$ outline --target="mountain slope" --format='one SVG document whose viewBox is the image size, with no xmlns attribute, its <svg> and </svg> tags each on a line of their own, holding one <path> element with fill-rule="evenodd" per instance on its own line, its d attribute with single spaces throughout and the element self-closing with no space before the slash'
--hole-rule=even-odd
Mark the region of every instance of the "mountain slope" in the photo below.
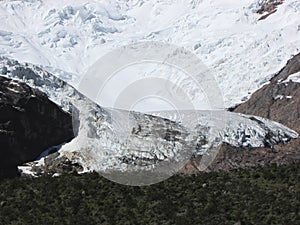
<svg viewBox="0 0 300 225">
<path fill-rule="evenodd" d="M 49 100 L 43 92 L 32 88 L 21 82 L 13 80 L 0 76 L 0 162 L 0 178 L 11 176 L 15 176 L 17 172 L 17 166 L 30 161 L 36 160 L 39 155 L 44 151 L 54 146 L 63 144 L 73 139 L 74 135 L 72 127 L 72 119 L 70 114 L 65 112 L 58 106 Z"/>
<path fill-rule="evenodd" d="M 300 67 L 300 53 L 299 53 L 287 62 L 286 66 L 275 75 L 271 80 L 270 84 L 266 85 L 254 93 L 248 101 L 238 106 L 234 111 L 237 112 L 260 116 L 266 118 L 276 121 L 285 125 L 299 132 L 300 130 L 300 97 L 300 81 L 299 77 Z"/>
<path fill-rule="evenodd" d="M 226 107 L 232 107 L 246 99 L 270 79 L 284 64 L 294 54 L 299 52 L 300 40 L 298 15 L 300 10 L 300 3 L 296 0 L 285 1 L 277 7 L 277 11 L 263 20 L 257 20 L 262 16 L 256 12 L 262 13 L 267 10 L 261 10 L 271 2 L 271 7 L 275 1 L 266 1 L 248 0 L 244 1 L 194 0 L 188 1 L 184 0 L 152 1 L 148 0 L 112 1 L 94 1 L 80 0 L 75 2 L 68 0 L 55 1 L 47 0 L 33 0 L 29 1 L 0 1 L 0 18 L 2 22 L 0 26 L 0 55 L 6 56 L 46 67 L 48 71 L 52 72 L 76 86 L 87 69 L 102 56 L 116 48 L 137 41 L 160 41 L 167 42 L 186 48 L 194 53 L 212 70 L 223 93 Z"/>
<path fill-rule="evenodd" d="M 156 172 L 167 172 L 168 177 L 185 164 L 192 155 L 208 155 L 208 159 L 213 160 L 212 150 L 217 148 L 222 142 L 238 147 L 267 147 L 286 142 L 298 137 L 297 133 L 277 123 L 262 118 L 227 112 L 191 111 L 173 112 L 160 112 L 154 116 L 135 112 L 129 112 L 121 110 L 104 108 L 91 101 L 71 86 L 49 73 L 29 64 L 21 64 L 16 61 L 2 58 L 0 64 L 3 76 L 24 82 L 28 85 L 43 92 L 66 112 L 73 114 L 73 128 L 76 138 L 61 148 L 59 152 L 50 160 L 43 158 L 37 163 L 33 163 L 30 167 L 39 170 L 45 170 L 45 162 L 60 163 L 80 168 L 80 171 L 122 171 L 150 170 L 158 168 Z M 182 118 L 181 122 L 175 118 Z M 46 167 L 52 166 L 46 163 Z"/>
</svg>

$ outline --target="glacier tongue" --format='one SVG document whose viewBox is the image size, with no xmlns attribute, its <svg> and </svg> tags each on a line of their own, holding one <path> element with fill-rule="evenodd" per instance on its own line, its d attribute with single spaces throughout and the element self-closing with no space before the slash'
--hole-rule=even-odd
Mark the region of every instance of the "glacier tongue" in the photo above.
<svg viewBox="0 0 300 225">
<path fill-rule="evenodd" d="M 92 102 L 86 100 L 78 105 L 74 103 L 77 112 L 74 119 L 77 115 L 78 136 L 71 142 L 62 147 L 60 151 L 60 157 L 66 156 L 72 161 L 79 163 L 87 171 L 97 171 L 109 179 L 119 183 L 133 185 L 146 185 L 162 181 L 180 170 L 193 155 L 204 155 L 202 164 L 200 161 L 201 168 L 204 169 L 212 163 L 222 142 L 239 147 L 271 147 L 276 144 L 285 142 L 298 137 L 297 133 L 277 123 L 262 118 L 227 112 L 209 111 L 171 111 L 166 114 L 182 118 L 181 122 L 161 117 L 134 112 L 102 108 Z M 160 111 L 160 115 L 165 113 Z"/>
<path fill-rule="evenodd" d="M 208 154 L 211 149 L 217 150 L 222 141 L 234 146 L 247 147 L 267 147 L 286 142 L 293 138 L 299 138 L 297 133 L 282 125 L 269 120 L 253 116 L 221 111 L 181 111 L 151 112 L 152 115 L 102 107 L 93 102 L 80 93 L 76 89 L 47 72 L 30 64 L 21 64 L 16 61 L 1 57 L 0 67 L 5 68 L 1 75 L 24 82 L 30 86 L 39 89 L 47 94 L 50 99 L 58 104 L 66 111 L 73 114 L 73 122 L 76 138 L 63 146 L 59 151 L 59 157 L 65 157 L 72 161 L 80 164 L 87 171 L 97 171 L 103 173 L 110 178 L 119 182 L 125 182 L 120 174 L 133 173 L 137 180 L 131 180 L 132 184 L 143 181 L 143 175 L 137 176 L 140 171 L 152 174 L 151 179 L 144 182 L 154 182 L 165 178 L 176 172 L 193 155 L 198 154 L 203 155 Z M 127 178 L 132 176 L 128 174 Z"/>
<path fill-rule="evenodd" d="M 274 121 L 255 116 L 229 112 L 227 111 L 183 111 L 179 112 L 173 111 L 162 111 L 160 112 L 151 112 L 152 115 L 167 118 L 173 121 L 179 122 L 184 126 L 194 130 L 200 129 L 199 125 L 205 125 L 207 127 L 213 127 L 218 134 L 213 137 L 218 136 L 222 142 L 229 144 L 236 147 L 270 147 L 276 144 L 290 140 L 290 138 L 297 138 L 298 134 L 294 131 Z"/>
</svg>

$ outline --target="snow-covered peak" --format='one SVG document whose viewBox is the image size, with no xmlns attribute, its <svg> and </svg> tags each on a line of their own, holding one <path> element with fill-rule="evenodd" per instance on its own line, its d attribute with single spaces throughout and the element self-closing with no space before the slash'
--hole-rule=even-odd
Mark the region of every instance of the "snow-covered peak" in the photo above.
<svg viewBox="0 0 300 225">
<path fill-rule="evenodd" d="M 196 54 L 213 72 L 224 95 L 226 108 L 239 103 L 269 80 L 284 64 L 291 56 L 299 51 L 300 42 L 299 19 L 300 3 L 296 0 L 285 1 L 278 7 L 277 11 L 264 20 L 258 21 L 259 16 L 256 12 L 259 8 L 262 1 L 254 0 L 237 1 L 201 0 L 164 0 L 96 1 L 80 0 L 76 1 L 66 0 L 57 1 L 45 0 L 32 0 L 28 1 L 0 1 L 0 55 L 9 57 L 43 66 L 65 79 L 66 74 L 58 71 L 65 71 L 71 74 L 69 81 L 74 85 L 78 83 L 85 71 L 104 54 L 118 47 L 137 41 L 151 40 L 168 42 L 186 48 Z"/>
</svg>

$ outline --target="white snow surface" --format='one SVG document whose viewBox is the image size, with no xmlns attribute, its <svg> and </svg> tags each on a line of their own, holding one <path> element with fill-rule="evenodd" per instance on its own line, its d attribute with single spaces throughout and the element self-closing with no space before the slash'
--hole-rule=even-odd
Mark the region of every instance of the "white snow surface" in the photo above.
<svg viewBox="0 0 300 225">
<path fill-rule="evenodd" d="M 79 83 L 81 78 L 88 68 L 102 56 L 116 48 L 137 41 L 147 41 L 151 40 L 168 42 L 185 48 L 196 54 L 201 60 L 213 73 L 222 91 L 226 107 L 233 106 L 243 101 L 264 84 L 285 65 L 286 61 L 299 52 L 300 40 L 299 22 L 300 4 L 299 0 L 287 0 L 279 6 L 277 11 L 264 20 L 258 21 L 259 16 L 256 12 L 259 6 L 259 0 L 245 0 L 241 1 L 225 0 L 109 0 L 90 1 L 86 0 L 61 0 L 57 1 L 47 0 L 25 0 L 21 1 L 0 1 L 0 55 L 39 65 L 75 86 Z M 160 110 L 159 107 L 151 110 Z"/>
<path fill-rule="evenodd" d="M 300 83 L 300 72 L 296 72 L 298 73 L 295 73 L 289 76 L 288 78 L 281 82 L 282 83 L 287 83 L 291 81 L 291 82 Z"/>
</svg>

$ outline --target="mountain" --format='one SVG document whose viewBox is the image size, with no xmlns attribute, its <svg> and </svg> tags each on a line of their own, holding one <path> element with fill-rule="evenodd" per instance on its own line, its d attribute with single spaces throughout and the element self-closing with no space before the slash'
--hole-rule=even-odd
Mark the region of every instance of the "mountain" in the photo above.
<svg viewBox="0 0 300 225">
<path fill-rule="evenodd" d="M 33 174 L 63 172 L 63 168 L 68 171 L 74 171 L 75 167 L 79 172 L 96 171 L 100 172 L 115 171 L 125 172 L 123 171 L 154 170 L 155 174 L 165 171 L 168 176 L 180 169 L 193 155 L 205 155 L 206 159 L 213 160 L 213 151 L 223 142 L 236 147 L 268 147 L 281 143 L 285 143 L 298 137 L 297 133 L 277 123 L 258 117 L 222 111 L 181 111 L 180 115 L 182 120 L 178 121 L 178 112 L 158 112 L 153 115 L 101 107 L 80 93 L 70 85 L 49 73 L 31 64 L 22 64 L 16 61 L 1 57 L 0 64 L 2 71 L 1 76 L 15 80 L 12 82 L 21 82 L 33 89 L 42 92 L 62 110 L 67 114 L 72 114 L 72 122 L 75 139 L 61 147 L 58 153 L 42 159 L 26 167 L 20 167 L 23 172 Z M 65 142 L 69 141 L 67 137 Z"/>
<path fill-rule="evenodd" d="M 0 179 L 4 177 L 13 176 L 17 175 L 17 166 L 27 162 L 35 160 L 43 151 L 65 143 L 73 139 L 74 135 L 72 127 L 72 119 L 70 114 L 65 112 L 58 106 L 49 100 L 47 96 L 42 92 L 32 88 L 21 82 L 0 76 L 0 144 L 1 148 L 0 155 Z"/>
<path fill-rule="evenodd" d="M 286 142 L 297 143 L 297 133 L 281 124 L 260 117 L 266 117 L 284 124 L 297 131 L 298 117 L 297 105 L 298 83 L 288 81 L 298 79 L 297 73 L 289 77 L 283 75 L 298 68 L 284 69 L 277 74 L 287 61 L 299 53 L 300 33 L 298 17 L 300 4 L 297 0 L 284 1 L 280 0 L 246 0 L 241 2 L 209 0 L 182 0 L 152 1 L 148 0 L 108 1 L 103 2 L 82 0 L 75 1 L 26 0 L 22 1 L 0 1 L 0 49 L 2 76 L 21 82 L 33 89 L 45 93 L 49 100 L 68 115 L 72 114 L 72 120 L 74 139 L 60 148 L 59 152 L 21 169 L 25 172 L 39 174 L 44 172 L 79 171 L 135 170 L 136 167 L 149 167 L 163 161 L 168 161 L 158 172 L 167 171 L 172 173 L 185 163 L 191 156 L 202 160 L 204 167 L 211 163 L 218 151 L 225 157 L 233 152 L 233 163 L 224 167 L 233 168 L 247 164 L 247 158 L 243 156 L 241 149 L 248 149 L 249 155 L 257 153 L 250 165 L 256 165 L 262 156 L 259 148 L 267 149 L 266 155 L 273 155 L 276 163 L 280 161 L 274 153 L 279 146 L 285 147 Z M 82 83 L 93 66 L 114 51 L 137 42 L 150 43 L 168 43 L 178 46 L 178 52 L 184 49 L 199 59 L 212 79 L 218 85 L 208 89 L 221 91 L 217 98 L 222 99 L 222 107 L 212 111 L 203 111 L 202 104 L 198 104 L 195 111 L 163 112 L 158 100 L 142 105 L 136 113 L 129 107 L 124 110 L 112 109 L 115 92 L 123 90 L 120 86 L 125 79 L 120 79 L 106 86 L 108 98 L 100 98 L 97 103 L 87 98 L 89 90 L 82 88 Z M 132 81 L 158 76 L 171 83 L 182 84 L 184 79 L 174 75 L 173 70 L 150 69 L 151 73 L 139 73 L 145 70 L 127 70 L 131 65 L 126 65 L 124 70 Z M 202 103 L 203 96 L 194 87 L 194 82 L 186 82 L 184 88 L 196 103 Z M 111 66 L 120 65 L 121 55 L 117 55 L 96 72 L 100 73 Z M 132 92 L 137 93 L 143 92 L 144 86 L 138 84 Z M 251 116 L 222 111 L 225 107 L 236 112 L 255 115 Z M 145 48 L 140 52 L 141 58 L 149 53 Z M 47 155 L 49 149 L 43 149 L 43 155 Z M 287 116 L 286 111 L 292 112 L 292 116 Z M 158 55 L 165 53 L 163 47 Z M 235 161 L 237 155 L 242 158 Z M 126 89 L 130 86 L 125 82 Z M 106 85 L 101 83 L 95 85 Z"/>
</svg>

